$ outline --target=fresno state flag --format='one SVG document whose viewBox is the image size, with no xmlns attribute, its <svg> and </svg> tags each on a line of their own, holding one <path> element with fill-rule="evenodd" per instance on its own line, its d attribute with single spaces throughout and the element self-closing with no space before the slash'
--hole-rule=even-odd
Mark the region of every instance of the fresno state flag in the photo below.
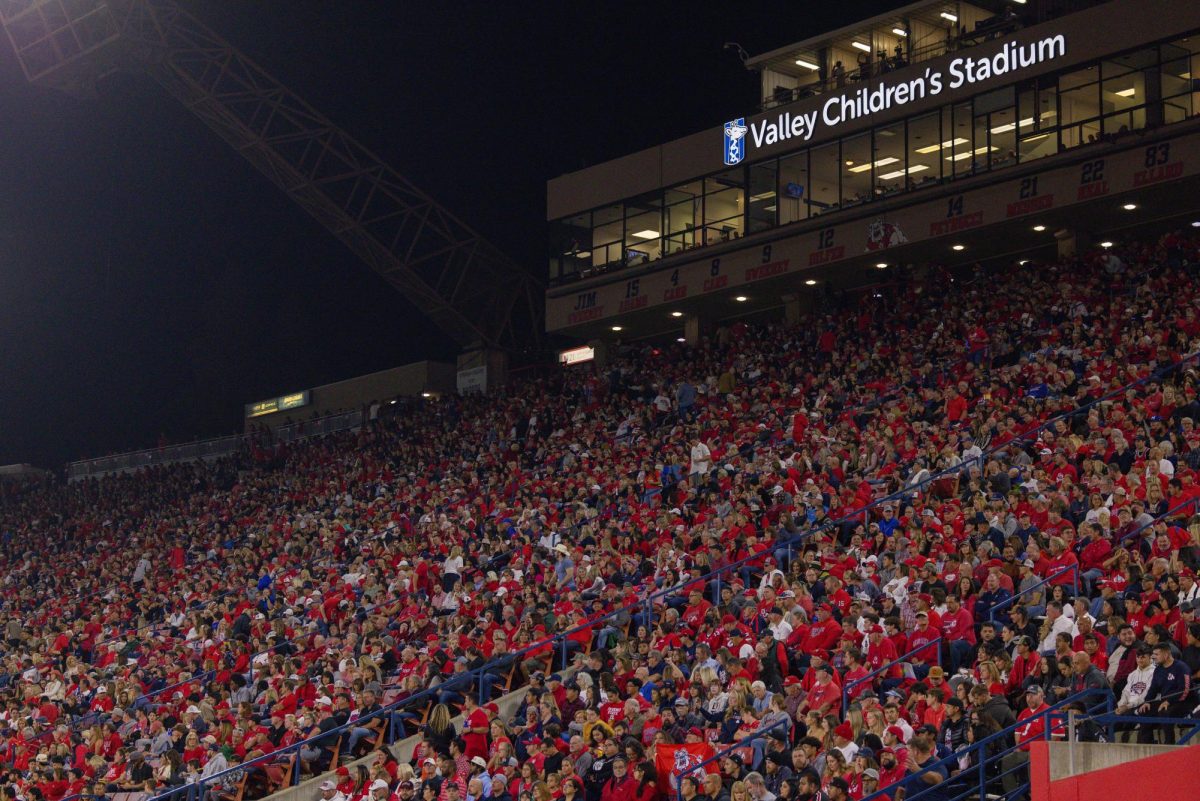
<svg viewBox="0 0 1200 801">
<path fill-rule="evenodd" d="M 668 744 L 657 744 L 655 754 L 655 767 L 660 792 L 675 795 L 678 791 L 679 777 L 716 754 L 712 744 L 704 743 Z M 690 773 L 699 782 L 705 773 L 719 773 L 719 766 L 714 762 L 707 764 L 703 769 Z"/>
</svg>

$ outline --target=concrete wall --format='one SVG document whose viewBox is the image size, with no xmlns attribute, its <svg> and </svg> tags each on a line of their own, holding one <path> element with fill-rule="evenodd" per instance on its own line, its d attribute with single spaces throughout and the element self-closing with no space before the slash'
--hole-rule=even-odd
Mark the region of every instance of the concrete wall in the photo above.
<svg viewBox="0 0 1200 801">
<path fill-rule="evenodd" d="M 1057 763 L 1057 771 L 1070 771 L 1068 743 L 1031 743 L 1031 801 L 1092 801 L 1096 799 L 1153 799 L 1157 801 L 1192 801 L 1200 796 L 1200 746 L 1145 746 L 1118 744 L 1075 744 L 1074 773 L 1051 781 L 1051 765 Z"/>
</svg>

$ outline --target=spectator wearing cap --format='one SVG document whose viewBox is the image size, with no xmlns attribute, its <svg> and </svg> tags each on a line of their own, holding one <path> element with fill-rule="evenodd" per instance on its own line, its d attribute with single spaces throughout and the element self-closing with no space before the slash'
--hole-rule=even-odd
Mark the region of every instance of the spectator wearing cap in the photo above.
<svg viewBox="0 0 1200 801">
<path fill-rule="evenodd" d="M 339 791 L 335 782 L 331 780 L 323 780 L 319 787 L 321 801 L 349 801 L 343 792 Z"/>
<path fill-rule="evenodd" d="M 859 750 L 859 746 L 854 740 L 854 733 L 853 728 L 849 721 L 843 721 L 833 729 L 833 746 L 843 754 L 847 763 L 851 763 Z"/>
<path fill-rule="evenodd" d="M 468 782 L 478 781 L 480 784 L 480 791 L 476 797 L 485 798 L 491 795 L 492 783 L 492 778 L 487 769 L 487 762 L 482 756 L 476 755 L 470 758 L 468 778 Z M 470 790 L 468 785 L 468 795 Z"/>
<path fill-rule="evenodd" d="M 1029 742 L 1044 738 L 1047 718 L 1044 713 L 1049 709 L 1040 685 L 1034 684 L 1027 688 L 1025 694 L 1025 707 L 1018 715 L 1018 726 L 1015 732 L 1017 748 L 1001 759 L 1001 767 L 1004 772 L 1002 782 L 1006 795 L 1011 798 L 1019 786 L 1028 781 L 1026 769 L 1029 761 Z M 1057 739 L 1063 736 L 1063 723 L 1052 723 L 1050 736 Z"/>
<path fill-rule="evenodd" d="M 792 772 L 787 763 L 790 761 L 790 755 L 786 752 L 771 752 L 766 755 L 763 764 L 763 778 L 766 789 L 775 796 L 779 796 L 783 783 L 792 777 Z"/>
</svg>

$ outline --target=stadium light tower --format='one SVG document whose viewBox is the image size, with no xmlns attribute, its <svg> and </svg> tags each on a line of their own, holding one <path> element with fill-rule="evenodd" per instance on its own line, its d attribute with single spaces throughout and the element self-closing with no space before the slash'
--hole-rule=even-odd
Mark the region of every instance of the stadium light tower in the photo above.
<svg viewBox="0 0 1200 801">
<path fill-rule="evenodd" d="M 464 349 L 512 352 L 537 346 L 543 337 L 544 293 L 542 283 L 244 55 L 171 0 L 0 0 L 0 20 L 29 82 L 80 96 L 94 96 L 97 81 L 116 70 L 146 70 L 155 80 L 376 271 L 417 305 L 438 327 Z"/>
</svg>

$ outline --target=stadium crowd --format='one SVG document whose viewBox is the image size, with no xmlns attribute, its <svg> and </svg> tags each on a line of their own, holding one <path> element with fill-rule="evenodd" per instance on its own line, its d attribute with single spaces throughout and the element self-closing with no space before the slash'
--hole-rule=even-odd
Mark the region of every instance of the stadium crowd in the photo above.
<svg viewBox="0 0 1200 801">
<path fill-rule="evenodd" d="M 727 325 L 695 347 L 628 347 L 601 370 L 573 369 L 485 396 L 442 398 L 324 439 L 255 447 L 231 461 L 160 468 L 76 484 L 30 483 L 0 495 L 1 795 L 31 801 L 137 792 L 158 795 L 218 775 L 208 799 L 261 796 L 286 782 L 287 758 L 261 760 L 300 742 L 299 769 L 314 775 L 383 744 L 389 730 L 422 736 L 411 763 L 338 770 L 321 787 L 324 801 L 645 801 L 676 789 L 689 801 L 864 798 L 878 791 L 941 798 L 974 757 L 969 745 L 1019 723 L 995 785 L 1016 791 L 1029 740 L 1045 735 L 1039 712 L 1084 690 L 1111 693 L 1118 711 L 1164 718 L 1191 715 L 1200 663 L 1199 405 L 1195 355 L 1200 349 L 1199 240 L 1174 234 L 1058 262 L 958 275 L 936 270 L 851 298 L 829 298 L 805 325 Z M 708 772 L 677 782 L 654 765 L 655 743 L 733 744 L 758 732 Z M 1172 743 L 1175 727 L 1145 723 L 1120 736 Z M 501 716 L 494 698 L 526 687 L 516 714 Z M 392 714 L 384 706 L 430 691 Z"/>
</svg>

